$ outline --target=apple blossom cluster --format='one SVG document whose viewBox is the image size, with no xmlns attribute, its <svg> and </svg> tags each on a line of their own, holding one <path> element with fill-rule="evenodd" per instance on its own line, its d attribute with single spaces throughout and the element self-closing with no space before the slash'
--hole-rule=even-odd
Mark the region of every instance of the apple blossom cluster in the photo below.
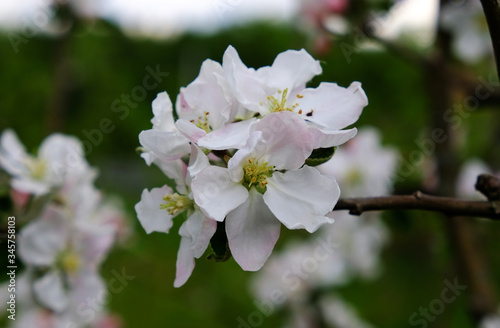
<svg viewBox="0 0 500 328">
<path fill-rule="evenodd" d="M 209 59 L 203 61 L 198 77 L 186 87 L 181 88 L 175 102 L 175 115 L 171 100 L 166 92 L 159 93 L 153 103 L 153 128 L 139 133 L 142 155 L 147 165 L 156 164 L 167 177 L 175 181 L 175 190 L 166 185 L 149 190 L 145 189 L 136 208 L 138 218 L 147 233 L 155 231 L 168 233 L 173 224 L 173 218 L 185 211 L 187 218 L 178 231 L 181 237 L 174 286 L 178 287 L 184 284 L 192 273 L 196 259 L 202 256 L 210 244 L 215 253 L 212 257 L 217 260 L 228 259 L 229 253 L 244 270 L 255 271 L 261 268 L 271 253 L 280 233 L 281 223 L 290 229 L 302 229 L 313 232 L 324 224 L 334 222 L 327 214 L 333 209 L 341 193 L 334 177 L 321 174 L 315 167 L 331 157 L 335 148 L 354 137 L 357 132 L 356 128 L 344 129 L 357 121 L 367 103 L 367 98 L 359 82 L 353 82 L 347 89 L 329 81 L 321 83 L 315 88 L 306 87 L 306 83 L 322 72 L 320 63 L 304 50 L 289 50 L 279 54 L 271 65 L 256 69 L 246 67 L 233 47 L 229 46 L 223 56 L 222 64 Z"/>
<path fill-rule="evenodd" d="M 8 320 L 11 327 L 91 327 L 96 328 L 114 322 L 110 327 L 119 327 L 119 322 L 106 312 L 105 303 L 107 288 L 99 272 L 100 266 L 114 244 L 125 237 L 128 232 L 124 214 L 118 200 L 106 199 L 94 185 L 97 171 L 88 164 L 84 157 L 82 144 L 76 138 L 60 134 L 52 134 L 42 142 L 36 156 L 29 154 L 12 130 L 5 130 L 0 137 L 0 168 L 10 175 L 10 193 L 20 231 L 16 237 L 17 254 L 24 267 L 24 271 L 18 274 L 15 289 L 16 313 L 15 320 Z M 0 299 L 5 300 L 10 297 L 6 283 L 0 287 Z"/>
<path fill-rule="evenodd" d="M 380 255 L 389 238 L 388 230 L 380 219 L 380 212 L 367 212 L 358 217 L 352 217 L 345 211 L 333 211 L 327 215 L 336 221 L 332 224 L 323 226 L 313 238 L 289 243 L 277 254 L 273 254 L 253 281 L 251 288 L 259 304 L 272 304 L 273 308 L 287 307 L 293 315 L 287 327 L 316 327 L 318 311 L 314 307 L 319 308 L 322 320 L 335 327 L 351 327 L 366 328 L 372 326 L 358 317 L 356 311 L 343 301 L 334 288 L 346 285 L 354 279 L 374 279 L 380 271 Z M 373 195 L 389 195 L 392 190 L 392 175 L 396 170 L 399 156 L 395 150 L 381 145 L 380 136 L 377 130 L 365 127 L 361 129 L 357 137 L 338 150 L 332 159 L 316 168 L 324 174 L 338 177 L 338 182 L 345 197 L 369 197 Z M 310 301 L 315 298 L 317 303 L 313 307 Z"/>
</svg>

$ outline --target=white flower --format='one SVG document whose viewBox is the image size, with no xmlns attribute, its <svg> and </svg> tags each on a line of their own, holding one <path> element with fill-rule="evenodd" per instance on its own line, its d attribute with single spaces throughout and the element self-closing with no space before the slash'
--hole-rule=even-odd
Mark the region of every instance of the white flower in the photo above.
<svg viewBox="0 0 500 328">
<path fill-rule="evenodd" d="M 211 149 L 219 149 L 238 148 L 246 143 L 249 134 L 244 132 L 253 120 L 236 123 L 225 127 L 236 119 L 246 119 L 245 111 L 233 96 L 226 80 L 222 66 L 217 62 L 210 60 L 204 60 L 198 77 L 186 87 L 181 89 L 176 102 L 176 109 L 179 119 L 176 123 L 177 128 L 192 141 L 203 147 Z M 225 138 L 219 138 L 222 134 Z"/>
<path fill-rule="evenodd" d="M 228 168 L 213 166 L 206 167 L 194 179 L 192 183 L 193 196 L 196 203 L 206 215 L 218 221 L 223 221 L 226 217 L 226 231 L 230 248 L 234 258 L 244 270 L 259 270 L 271 253 L 280 234 L 280 222 L 290 229 L 303 228 L 310 232 L 315 231 L 320 225 L 333 221 L 325 216 L 334 206 L 340 194 L 335 179 L 321 175 L 315 168 L 302 165 L 312 151 L 310 131 L 302 119 L 290 113 L 283 112 L 268 115 L 260 121 L 250 136 L 246 146 L 235 153 L 228 163 Z"/>
<path fill-rule="evenodd" d="M 189 140 L 178 131 L 174 123 L 172 103 L 166 92 L 160 92 L 152 103 L 152 108 L 154 116 L 151 122 L 154 124 L 152 129 L 142 131 L 139 135 L 139 140 L 144 150 L 141 155 L 149 166 L 152 163 L 158 164 L 158 161 L 162 162 L 164 167 L 168 163 L 189 154 L 190 149 Z"/>
<path fill-rule="evenodd" d="M 58 313 L 63 312 L 70 306 L 71 300 L 83 293 L 97 292 L 104 289 L 102 280 L 97 271 L 99 265 L 109 250 L 114 240 L 114 230 L 105 227 L 74 224 L 64 209 L 50 204 L 44 210 L 41 217 L 24 227 L 21 231 L 19 237 L 19 254 L 24 263 L 29 267 L 47 270 L 42 276 L 34 281 L 33 288 L 36 297 L 42 305 Z"/>
<path fill-rule="evenodd" d="M 374 128 L 368 127 L 364 127 L 358 134 L 356 138 L 352 140 L 342 147 L 338 148 L 330 161 L 316 167 L 323 174 L 335 177 L 342 191 L 343 197 L 371 197 L 388 195 L 392 190 L 392 176 L 396 170 L 398 156 L 397 152 L 389 147 L 382 146 L 379 132 Z"/>
<path fill-rule="evenodd" d="M 223 66 L 227 80 L 236 99 L 241 103 L 243 107 L 261 116 L 276 112 L 289 111 L 303 118 L 308 124 L 314 137 L 313 142 L 314 148 L 324 148 L 340 145 L 356 135 L 356 129 L 341 130 L 357 121 L 363 109 L 368 103 L 367 98 L 359 82 L 354 82 L 347 88 L 341 87 L 334 83 L 322 83 L 316 88 L 305 88 L 306 83 L 313 77 L 323 72 L 319 63 L 315 60 L 303 49 L 299 51 L 289 50 L 278 55 L 272 66 L 262 67 L 257 70 L 245 67 L 234 47 L 228 46 L 223 58 Z"/>
<path fill-rule="evenodd" d="M 143 191 L 140 202 L 136 204 L 135 208 L 138 218 L 146 232 L 150 233 L 154 231 L 168 233 L 173 224 L 173 217 L 185 211 L 188 211 L 188 218 L 182 225 L 179 230 L 181 237 L 180 247 L 178 252 L 176 277 L 174 283 L 174 287 L 180 287 L 188 280 L 195 266 L 195 258 L 200 258 L 207 248 L 211 238 L 216 231 L 217 223 L 202 213 L 194 203 L 189 193 L 190 192 L 191 178 L 204 168 L 209 165 L 208 159 L 198 147 L 192 145 L 190 163 L 183 177 L 184 185 L 180 189 L 184 190 L 185 194 L 174 193 L 170 187 L 164 186 L 161 188 L 153 188 L 150 192 L 146 189 Z"/>
<path fill-rule="evenodd" d="M 37 156 L 33 156 L 27 153 L 25 149 L 13 131 L 9 129 L 3 132 L 0 138 L 0 167 L 2 168 L 12 176 L 11 184 L 12 188 L 18 191 L 38 195 L 42 195 L 50 192 L 54 189 L 63 186 L 67 181 L 89 173 L 90 168 L 83 157 L 83 148 L 81 143 L 75 138 L 58 134 L 52 134 L 43 141 L 39 148 Z"/>
</svg>

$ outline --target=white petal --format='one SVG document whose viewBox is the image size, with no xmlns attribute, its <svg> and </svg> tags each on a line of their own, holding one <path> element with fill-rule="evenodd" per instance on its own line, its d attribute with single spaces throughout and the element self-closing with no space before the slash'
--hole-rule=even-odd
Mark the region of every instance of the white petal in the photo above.
<svg viewBox="0 0 500 328">
<path fill-rule="evenodd" d="M 172 103 L 167 93 L 168 92 L 161 92 L 157 94 L 157 96 L 152 103 L 152 109 L 154 116 L 151 120 L 153 124 L 153 129 L 157 129 L 163 131 L 173 132 L 177 130 L 176 129 L 174 124 L 173 111 Z"/>
<path fill-rule="evenodd" d="M 252 127 L 257 121 L 257 119 L 254 118 L 247 120 L 228 124 L 217 130 L 211 132 L 197 140 L 199 146 L 204 148 L 216 150 L 235 149 L 243 148 L 247 142 Z"/>
<path fill-rule="evenodd" d="M 46 307 L 56 312 L 62 312 L 67 308 L 68 304 L 68 298 L 66 294 L 61 276 L 54 270 L 50 271 L 41 278 L 35 281 L 33 285 L 33 289 L 37 299 L 41 303 Z"/>
<path fill-rule="evenodd" d="M 270 255 L 279 237 L 281 225 L 279 222 L 264 202 L 261 194 L 252 187 L 249 192 L 249 197 L 244 203 L 228 214 L 226 221 L 226 230 L 230 249 L 233 257 L 243 270 L 250 271 L 257 271 L 262 267 Z"/>
<path fill-rule="evenodd" d="M 285 226 L 290 229 L 298 229 L 303 228 L 312 233 L 324 223 L 331 223 L 334 221 L 326 216 L 334 207 L 340 195 L 340 190 L 334 178 L 322 175 L 314 168 L 306 166 L 298 170 L 290 171 L 285 173 L 275 172 L 272 177 L 268 178 L 267 190 L 264 195 L 264 200 L 270 209 Z"/>
<path fill-rule="evenodd" d="M 193 178 L 200 172 L 204 169 L 210 166 L 209 159 L 200 148 L 193 144 L 191 144 L 191 155 L 189 161 L 189 165 L 187 169 L 189 174 L 186 178 L 187 185 L 190 185 Z"/>
<path fill-rule="evenodd" d="M 139 135 L 139 140 L 141 145 L 148 150 L 152 151 L 155 156 L 160 159 L 171 160 L 178 159 L 190 152 L 189 140 L 184 136 L 178 132 L 169 132 L 152 129 L 143 131 Z"/>
<path fill-rule="evenodd" d="M 19 237 L 19 255 L 26 264 L 37 266 L 49 266 L 55 263 L 58 253 L 65 248 L 68 236 L 68 229 L 69 219 L 62 210 L 54 206 L 48 205 L 44 211 L 41 218 L 26 225 L 21 231 Z"/>
<path fill-rule="evenodd" d="M 176 184 L 176 190 L 181 194 L 186 194 L 187 191 L 186 186 L 187 167 L 185 163 L 181 159 L 171 160 L 167 160 L 155 159 L 153 164 L 157 165 L 166 176 L 174 180 Z"/>
<path fill-rule="evenodd" d="M 236 98 L 242 105 L 248 109 L 256 112 L 259 111 L 259 102 L 266 100 L 267 93 L 258 78 L 254 69 L 249 68 L 243 64 L 236 50 L 230 45 L 226 50 L 223 57 L 223 68 L 228 82 Z"/>
<path fill-rule="evenodd" d="M 0 165 L 4 170 L 13 175 L 22 175 L 24 171 L 22 164 L 25 159 L 29 156 L 26 152 L 24 145 L 20 141 L 14 131 L 10 129 L 6 129 L 2 134 L 0 138 Z"/>
<path fill-rule="evenodd" d="M 314 59 L 306 50 L 302 49 L 300 51 L 294 50 L 288 50 L 279 54 L 274 61 L 271 67 L 263 67 L 257 70 L 258 77 L 269 86 L 275 88 L 279 88 L 283 91 L 286 87 L 290 91 L 298 86 L 304 85 L 315 76 L 322 73 L 322 69 L 319 61 Z"/>
<path fill-rule="evenodd" d="M 228 163 L 228 167 L 234 180 L 242 178 L 242 169 L 247 163 L 248 159 L 255 158 L 260 165 L 267 163 L 279 170 L 284 169 L 296 169 L 303 165 L 305 160 L 312 153 L 312 138 L 309 127 L 299 116 L 289 112 L 279 112 L 270 114 L 266 116 L 255 125 L 255 131 L 250 135 L 246 146 L 242 149 L 238 150 Z"/>
<path fill-rule="evenodd" d="M 297 101 L 299 105 L 296 109 L 296 111 L 302 110 L 301 116 L 305 119 L 316 123 L 328 129 L 342 129 L 356 122 L 361 114 L 363 109 L 368 103 L 366 95 L 359 82 L 354 82 L 347 88 L 341 87 L 334 83 L 327 83 L 323 82 L 316 89 L 308 88 L 301 92 L 302 98 Z"/>
<path fill-rule="evenodd" d="M 116 233 L 115 229 L 111 226 L 107 226 L 83 221 L 77 224 L 78 232 L 73 238 L 73 243 L 74 251 L 82 255 L 82 260 L 85 264 L 86 267 L 97 268 L 101 263 L 109 252 L 115 241 Z"/>
<path fill-rule="evenodd" d="M 172 193 L 172 189 L 166 185 L 161 188 L 153 188 L 150 193 L 147 189 L 142 190 L 141 201 L 135 205 L 135 210 L 142 226 L 148 234 L 154 231 L 167 233 L 173 224 L 172 216 L 168 214 L 166 210 L 160 208 L 160 205 L 165 202 L 162 197 Z"/>
<path fill-rule="evenodd" d="M 310 122 L 309 123 L 309 130 L 312 136 L 312 145 L 314 149 L 321 148 L 327 148 L 337 146 L 343 144 L 351 139 L 356 136 L 357 132 L 356 128 L 345 130 L 329 130 L 318 126 Z"/>
<path fill-rule="evenodd" d="M 34 180 L 28 177 L 22 177 L 18 178 L 13 178 L 11 181 L 11 185 L 14 190 L 30 194 L 37 195 L 43 195 L 49 193 L 52 187 L 48 182 L 42 181 Z"/>
<path fill-rule="evenodd" d="M 198 143 L 198 140 L 203 137 L 207 134 L 204 130 L 196 126 L 196 125 L 189 121 L 185 119 L 178 119 L 176 122 L 176 127 L 180 133 L 181 133 L 192 142 Z"/>
<path fill-rule="evenodd" d="M 69 295 L 72 304 L 79 306 L 86 305 L 87 308 L 92 308 L 98 311 L 102 310 L 105 304 L 102 302 L 95 302 L 96 299 L 105 299 L 105 295 L 107 294 L 107 288 L 103 280 L 98 271 L 85 269 L 78 272 L 78 276 L 73 279 L 71 286 L 71 291 Z M 119 272 L 122 270 L 116 270 Z"/>
<path fill-rule="evenodd" d="M 195 202 L 208 217 L 218 221 L 223 221 L 227 214 L 241 204 L 248 198 L 248 190 L 240 184 L 231 180 L 227 169 L 220 167 L 210 166 L 201 171 L 192 181 L 192 189 Z"/>
<path fill-rule="evenodd" d="M 270 165 L 274 165 L 278 169 L 283 169 L 287 170 L 296 169 L 302 166 L 305 160 L 311 153 L 313 149 L 312 144 L 312 137 L 308 125 L 296 114 L 289 112 L 277 112 L 265 116 L 258 124 L 255 129 L 257 131 L 262 131 L 262 135 L 263 143 L 257 144 L 254 153 L 261 154 L 257 157 L 263 157 L 268 161 Z"/>
<path fill-rule="evenodd" d="M 47 170 L 48 180 L 54 185 L 61 184 L 66 180 L 68 175 L 72 175 L 84 173 L 90 168 L 84 157 L 84 152 L 82 144 L 77 138 L 55 133 L 46 138 L 42 143 L 38 152 L 39 158 L 45 160 L 48 166 Z"/>
<path fill-rule="evenodd" d="M 176 107 L 179 118 L 189 121 L 194 120 L 196 123 L 200 118 L 202 121 L 206 118 L 210 127 L 214 130 L 218 129 L 224 125 L 228 120 L 232 107 L 232 96 L 226 92 L 227 87 L 225 79 L 223 78 L 224 72 L 221 65 L 213 60 L 207 59 L 202 64 L 198 77 L 186 87 L 181 89 L 177 102 Z"/>
</svg>

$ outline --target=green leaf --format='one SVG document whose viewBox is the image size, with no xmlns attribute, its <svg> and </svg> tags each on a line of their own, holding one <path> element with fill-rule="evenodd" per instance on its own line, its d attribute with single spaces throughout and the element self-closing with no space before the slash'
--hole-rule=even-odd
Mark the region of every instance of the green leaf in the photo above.
<svg viewBox="0 0 500 328">
<path fill-rule="evenodd" d="M 331 159 L 333 156 L 337 147 L 331 147 L 329 148 L 322 148 L 314 149 L 309 157 L 309 158 L 306 159 L 305 164 L 309 166 L 316 166 L 324 163 Z"/>
<path fill-rule="evenodd" d="M 213 253 L 208 256 L 207 259 L 217 262 L 225 262 L 231 258 L 231 253 L 228 244 L 227 236 L 225 230 L 225 222 L 217 222 L 217 229 L 210 241 L 211 248 Z"/>
</svg>

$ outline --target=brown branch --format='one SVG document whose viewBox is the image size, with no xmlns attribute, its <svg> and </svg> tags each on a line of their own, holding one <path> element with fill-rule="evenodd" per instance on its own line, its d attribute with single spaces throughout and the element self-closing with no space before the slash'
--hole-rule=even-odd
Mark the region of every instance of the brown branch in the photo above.
<svg viewBox="0 0 500 328">
<path fill-rule="evenodd" d="M 412 195 L 396 195 L 384 197 L 354 198 L 350 198 L 340 199 L 333 210 L 349 210 L 349 214 L 359 215 L 367 211 L 396 210 L 394 209 L 417 210 L 439 212 L 448 215 L 454 215 L 480 217 L 496 220 L 500 220 L 500 207 L 495 202 L 489 201 L 472 201 L 464 200 L 448 197 L 433 196 L 419 192 L 417 192 Z"/>
<path fill-rule="evenodd" d="M 496 61 L 497 69 L 497 73 L 500 79 L 500 8 L 498 0 L 481 0 L 483 10 L 485 14 L 489 29 Z"/>
</svg>

